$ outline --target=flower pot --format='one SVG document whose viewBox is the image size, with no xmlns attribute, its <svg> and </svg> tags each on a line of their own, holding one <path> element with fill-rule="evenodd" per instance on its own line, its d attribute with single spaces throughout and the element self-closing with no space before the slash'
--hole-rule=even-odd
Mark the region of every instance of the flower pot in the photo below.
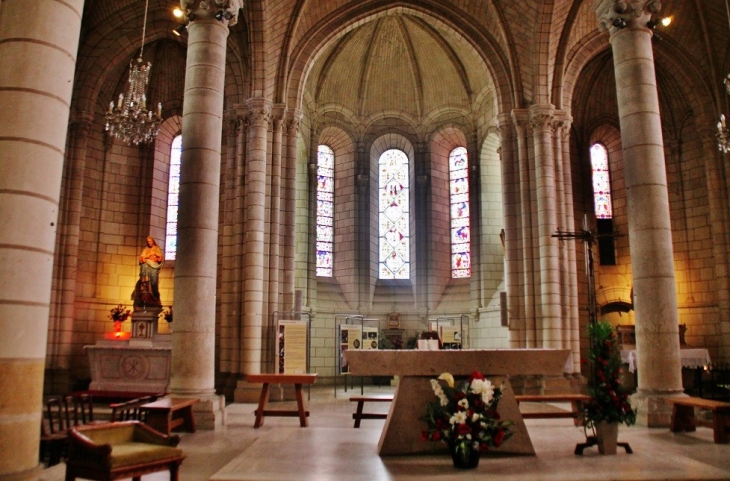
<svg viewBox="0 0 730 481">
<path fill-rule="evenodd" d="M 114 332 L 121 332 L 122 328 L 122 321 L 114 321 Z"/>
<path fill-rule="evenodd" d="M 598 449 L 600 454 L 609 455 L 615 455 L 617 451 L 618 423 L 610 423 L 606 421 L 601 421 L 595 425 Z"/>
<path fill-rule="evenodd" d="M 479 450 L 472 449 L 465 444 L 457 444 L 449 446 L 454 466 L 459 469 L 474 469 L 479 465 L 480 454 Z"/>
</svg>

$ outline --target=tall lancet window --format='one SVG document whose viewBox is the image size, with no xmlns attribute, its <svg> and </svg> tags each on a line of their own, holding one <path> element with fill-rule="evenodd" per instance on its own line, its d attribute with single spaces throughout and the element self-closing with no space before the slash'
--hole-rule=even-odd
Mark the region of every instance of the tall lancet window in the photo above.
<svg viewBox="0 0 730 481">
<path fill-rule="evenodd" d="M 410 273 L 409 251 L 410 247 L 409 218 L 409 160 L 405 153 L 399 150 L 393 149 L 384 152 L 379 159 L 379 279 L 409 279 Z"/>
<path fill-rule="evenodd" d="M 171 147 L 167 210 L 165 249 L 165 260 L 174 260 L 176 257 L 177 241 L 177 229 L 179 198 L 180 174 L 182 143 L 182 136 L 178 135 L 174 139 Z"/>
<path fill-rule="evenodd" d="M 326 145 L 319 145 L 317 159 L 317 203 L 316 226 L 317 237 L 316 242 L 316 276 L 332 277 L 333 273 L 334 204 L 334 151 Z"/>
<path fill-rule="evenodd" d="M 452 278 L 461 278 L 470 277 L 471 271 L 470 264 L 470 215 L 469 192 L 468 163 L 467 149 L 463 147 L 456 147 L 449 156 L 449 175 L 450 181 L 449 186 L 450 196 L 451 262 Z"/>
<path fill-rule="evenodd" d="M 592 178 L 594 197 L 594 209 L 597 227 L 600 265 L 616 265 L 614 240 L 610 235 L 613 231 L 613 215 L 609 166 L 607 149 L 604 145 L 597 143 L 592 145 L 590 150 L 592 169 Z"/>
</svg>

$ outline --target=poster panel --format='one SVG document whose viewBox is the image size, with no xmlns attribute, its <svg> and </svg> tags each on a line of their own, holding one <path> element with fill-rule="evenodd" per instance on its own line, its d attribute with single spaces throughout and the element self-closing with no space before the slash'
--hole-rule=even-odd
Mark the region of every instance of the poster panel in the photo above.
<svg viewBox="0 0 730 481">
<path fill-rule="evenodd" d="M 362 326 L 356 325 L 341 324 L 339 327 L 338 340 L 339 338 L 339 372 L 343 374 L 349 373 L 349 367 L 343 353 L 350 349 L 361 349 L 362 345 Z"/>
<path fill-rule="evenodd" d="M 292 374 L 303 373 L 307 373 L 307 322 L 302 320 L 280 320 L 277 324 L 277 330 L 278 372 Z"/>
<path fill-rule="evenodd" d="M 461 333 L 458 327 L 450 326 L 439 326 L 439 337 L 441 341 L 442 349 L 460 349 L 461 345 Z"/>
<path fill-rule="evenodd" d="M 379 328 L 375 327 L 364 326 L 362 334 L 362 350 L 378 350 L 378 340 Z"/>
</svg>

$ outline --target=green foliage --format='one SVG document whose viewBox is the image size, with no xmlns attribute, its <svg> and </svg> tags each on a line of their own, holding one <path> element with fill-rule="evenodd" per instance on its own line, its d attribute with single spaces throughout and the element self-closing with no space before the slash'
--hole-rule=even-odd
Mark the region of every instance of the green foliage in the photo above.
<svg viewBox="0 0 730 481">
<path fill-rule="evenodd" d="M 592 400 L 583 404 L 581 413 L 586 428 L 591 429 L 601 421 L 624 423 L 632 426 L 636 420 L 636 410 L 632 408 L 629 402 L 629 393 L 620 385 L 619 374 L 621 363 L 619 348 L 614 328 L 612 324 L 605 320 L 589 324 L 588 331 L 590 341 L 589 360 L 593 368 L 593 379 L 588 390 Z"/>
</svg>

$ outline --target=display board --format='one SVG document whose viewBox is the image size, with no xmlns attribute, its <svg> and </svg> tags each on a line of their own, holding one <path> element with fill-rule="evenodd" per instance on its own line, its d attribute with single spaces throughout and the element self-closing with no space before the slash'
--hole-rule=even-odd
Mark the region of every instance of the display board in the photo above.
<svg viewBox="0 0 730 481">
<path fill-rule="evenodd" d="M 379 330 L 377 327 L 363 326 L 361 349 L 368 350 L 374 349 L 378 349 L 379 345 L 378 346 Z"/>
<path fill-rule="evenodd" d="M 363 327 L 360 325 L 355 325 L 341 324 L 339 327 L 339 372 L 343 374 L 349 373 L 349 367 L 343 353 L 344 352 L 351 349 L 357 350 L 361 349 L 362 345 Z"/>
<path fill-rule="evenodd" d="M 279 320 L 277 323 L 277 346 L 278 372 L 292 374 L 307 372 L 307 322 L 303 320 Z"/>
</svg>

